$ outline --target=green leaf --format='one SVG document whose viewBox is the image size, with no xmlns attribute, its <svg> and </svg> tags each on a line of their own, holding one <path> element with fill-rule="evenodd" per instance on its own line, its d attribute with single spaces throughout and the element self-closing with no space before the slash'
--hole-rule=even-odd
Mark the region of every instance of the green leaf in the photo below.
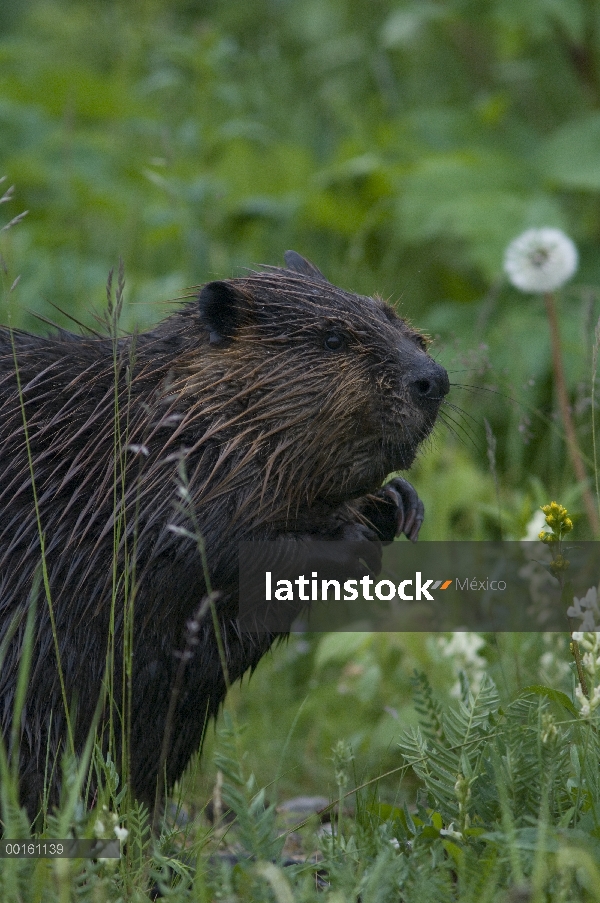
<svg viewBox="0 0 600 903">
<path fill-rule="evenodd" d="M 561 187 L 595 191 L 600 191 L 600 113 L 566 123 L 542 144 L 539 156 L 539 167 L 542 175 Z"/>
<path fill-rule="evenodd" d="M 440 813 L 435 811 L 431 813 L 431 820 L 433 825 L 437 830 L 441 830 L 443 827 L 443 821 L 442 817 Z"/>
<path fill-rule="evenodd" d="M 448 840 L 443 840 L 443 846 L 446 851 L 452 858 L 458 866 L 462 865 L 464 858 L 464 852 L 457 844 L 452 841 Z"/>
<path fill-rule="evenodd" d="M 546 698 L 561 705 L 569 711 L 573 716 L 578 717 L 578 712 L 572 701 L 564 692 L 542 685 L 530 685 L 522 690 L 519 694 L 519 698 L 523 698 L 529 695 L 534 695 Z"/>
<path fill-rule="evenodd" d="M 315 667 L 319 668 L 333 661 L 347 661 L 355 653 L 370 641 L 369 635 L 361 632 L 339 632 L 339 633 L 327 633 L 320 642 L 315 655 Z"/>
</svg>

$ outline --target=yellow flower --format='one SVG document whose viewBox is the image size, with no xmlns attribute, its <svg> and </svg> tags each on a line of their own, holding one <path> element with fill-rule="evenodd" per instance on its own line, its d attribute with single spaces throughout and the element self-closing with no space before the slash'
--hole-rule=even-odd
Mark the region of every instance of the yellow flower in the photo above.
<svg viewBox="0 0 600 903">
<path fill-rule="evenodd" d="M 555 574 L 567 570 L 570 565 L 570 561 L 559 554 L 552 561 L 549 566 L 551 571 Z"/>
<path fill-rule="evenodd" d="M 542 532 L 539 538 L 544 542 L 551 542 L 562 538 L 563 534 L 570 532 L 573 528 L 573 523 L 566 508 L 558 503 L 554 501 L 547 505 L 541 506 L 541 509 L 545 515 L 546 523 L 552 532 L 552 534 Z M 549 537 L 553 534 L 553 538 Z"/>
</svg>

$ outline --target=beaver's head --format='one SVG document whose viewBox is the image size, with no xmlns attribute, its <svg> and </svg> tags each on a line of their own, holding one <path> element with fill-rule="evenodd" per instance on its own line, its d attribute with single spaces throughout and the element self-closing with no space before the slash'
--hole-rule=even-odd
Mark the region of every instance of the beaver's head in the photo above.
<svg viewBox="0 0 600 903">
<path fill-rule="evenodd" d="M 208 378 L 223 420 L 222 434 L 242 452 L 248 448 L 261 472 L 261 493 L 297 504 L 347 500 L 378 488 L 387 474 L 410 467 L 420 444 L 431 431 L 450 384 L 445 369 L 428 356 L 425 339 L 380 299 L 355 295 L 330 284 L 314 266 L 294 252 L 285 253 L 287 269 L 272 268 L 240 278 L 206 284 L 199 294 L 200 319 L 206 331 L 200 356 L 198 346 L 189 354 L 187 393 L 206 392 Z"/>
</svg>

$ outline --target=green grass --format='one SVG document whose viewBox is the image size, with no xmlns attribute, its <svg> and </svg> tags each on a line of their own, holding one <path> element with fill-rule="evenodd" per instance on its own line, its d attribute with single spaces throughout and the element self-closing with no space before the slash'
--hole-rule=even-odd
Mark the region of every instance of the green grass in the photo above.
<svg viewBox="0 0 600 903">
<path fill-rule="evenodd" d="M 301 0 L 291 8 L 268 0 L 254 6 L 250 22 L 243 3 L 211 0 L 200 7 L 191 0 L 125 5 L 109 0 L 98 7 L 83 0 L 33 0 L 8 18 L 0 39 L 0 169 L 17 188 L 11 211 L 30 210 L 20 229 L 5 234 L 2 251 L 10 272 L 23 274 L 13 309 L 16 324 L 36 328 L 35 314 L 69 323 L 51 304 L 90 323 L 102 309 L 106 273 L 123 256 L 127 280 L 122 326 L 146 328 L 162 318 L 166 301 L 203 280 L 239 273 L 244 267 L 281 262 L 286 246 L 312 257 L 332 281 L 352 290 L 389 297 L 416 325 L 435 336 L 434 352 L 452 373 L 454 402 L 467 413 L 456 412 L 456 440 L 440 429 L 438 442 L 471 465 L 482 501 L 486 471 L 484 416 L 495 434 L 503 504 L 512 511 L 528 504 L 531 476 L 543 482 L 545 494 L 565 497 L 573 480 L 560 426 L 555 419 L 548 333 L 542 301 L 521 296 L 503 282 L 502 255 L 508 242 L 529 225 L 553 225 L 566 229 L 578 244 L 581 269 L 560 300 L 563 349 L 583 452 L 591 462 L 589 359 L 579 353 L 597 318 L 600 268 L 596 251 L 600 222 L 595 196 L 600 181 L 593 149 L 597 126 L 594 78 L 572 61 L 597 55 L 595 28 L 584 24 L 592 13 L 584 2 L 520 8 L 497 0 L 476 11 L 455 0 L 438 9 L 381 0 L 365 11 L 355 0 Z M 455 516 L 453 527 L 472 537 L 473 525 Z M 486 521 L 474 529 L 488 535 L 493 527 Z"/>
<path fill-rule="evenodd" d="M 315 884 L 317 861 L 320 887 L 351 897 L 429 901 L 504 900 L 506 892 L 521 893 L 531 900 L 594 900 L 598 899 L 600 783 L 597 778 L 598 738 L 596 721 L 583 720 L 568 695 L 536 683 L 503 700 L 488 676 L 473 693 L 464 682 L 460 701 L 444 701 L 422 672 L 412 685 L 419 726 L 399 729 L 389 756 L 394 773 L 386 779 L 360 780 L 361 753 L 345 741 L 323 759 L 332 801 L 344 799 L 344 821 L 335 820 L 333 833 L 320 830 L 314 819 L 291 826 L 275 813 L 278 783 L 261 784 L 252 771 L 259 757 L 251 734 L 237 727 L 229 714 L 221 721 L 213 757 L 220 777 L 211 796 L 229 815 L 225 821 L 210 823 L 188 795 L 189 782 L 185 780 L 174 797 L 181 807 L 177 826 L 162 823 L 157 834 L 151 837 L 146 813 L 130 803 L 119 787 L 114 764 L 103 763 L 105 790 L 91 813 L 65 799 L 58 812 L 48 817 L 44 837 L 63 837 L 74 828 L 80 837 L 111 836 L 113 825 L 126 826 L 130 834 L 120 862 L 3 860 L 1 872 L 3 899 L 37 901 L 80 899 L 94 901 L 138 900 L 156 883 L 169 898 L 180 901 L 205 900 L 226 891 L 242 901 L 321 899 Z M 3 795 L 6 836 L 26 836 L 26 819 L 12 808 L 9 823 Z M 299 833 L 304 852 L 291 866 L 284 845 L 292 827 Z M 11 788 L 11 778 L 4 778 L 4 793 Z M 68 757 L 64 772 L 73 771 Z M 516 651 L 525 653 L 520 639 Z"/>
<path fill-rule="evenodd" d="M 4 224 L 27 208 L 28 216 L 0 235 L 3 322 L 39 331 L 39 315 L 70 326 L 60 309 L 93 325 L 104 309 L 106 273 L 122 256 L 127 278 L 118 303 L 121 328 L 150 327 L 189 286 L 263 263 L 279 263 L 287 246 L 307 255 L 338 285 L 369 294 L 379 292 L 434 338 L 433 353 L 452 373 L 455 422 L 439 426 L 411 476 L 427 506 L 423 539 L 520 538 L 538 506 L 556 497 L 574 512 L 577 538 L 588 536 L 555 405 L 547 326 L 541 300 L 520 296 L 503 282 L 502 253 L 509 240 L 529 225 L 559 225 L 576 239 L 581 259 L 579 274 L 559 299 L 563 352 L 579 440 L 593 475 L 594 329 L 599 313 L 600 171 L 597 160 L 600 42 L 592 3 L 411 4 L 380 0 L 367 8 L 356 0 L 300 0 L 296 3 L 162 0 L 138 4 L 76 0 L 34 0 L 0 7 L 0 169 L 17 188 L 1 210 Z M 476 652 L 443 656 L 435 638 L 418 635 L 294 636 L 264 659 L 253 677 L 231 691 L 219 729 L 209 729 L 202 761 L 196 756 L 173 796 L 185 815 L 183 828 L 165 824 L 152 836 L 147 815 L 126 794 L 126 766 L 88 749 L 103 789 L 91 813 L 80 805 L 89 767 L 66 756 L 65 794 L 57 813 L 45 812 L 45 836 L 110 834 L 115 820 L 131 832 L 120 863 L 0 861 L 0 896 L 6 901 L 142 901 L 156 882 L 172 900 L 330 900 L 543 901 L 597 900 L 600 877 L 597 723 L 580 717 L 566 636 L 496 636 Z M 337 801 L 342 784 L 350 805 L 339 836 L 323 834 L 312 821 L 299 831 L 306 854 L 320 849 L 323 890 L 316 890 L 313 863 L 282 868 L 278 856 L 287 828 L 270 806 L 297 794 L 320 794 Z M 28 825 L 16 802 L 15 776 L 5 749 L 0 752 L 0 799 L 6 836 L 26 836 Z M 211 825 L 202 812 L 215 791 L 236 812 L 236 823 Z M 484 419 L 496 441 L 497 491 L 489 463 Z M 353 750 L 346 776 L 332 751 L 341 740 Z M 216 856 L 221 850 L 236 849 L 237 865 Z M 472 699 L 459 679 L 462 666 L 472 684 Z"/>
</svg>

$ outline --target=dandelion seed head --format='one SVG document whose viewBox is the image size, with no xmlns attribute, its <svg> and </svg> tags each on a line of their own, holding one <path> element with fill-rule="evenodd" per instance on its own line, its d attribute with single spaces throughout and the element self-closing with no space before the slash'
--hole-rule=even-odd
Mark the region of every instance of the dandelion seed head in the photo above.
<svg viewBox="0 0 600 903">
<path fill-rule="evenodd" d="M 539 293 L 551 292 L 561 287 L 574 275 L 578 264 L 578 253 L 575 244 L 565 233 L 558 229 L 546 227 L 537 229 L 528 229 L 512 241 L 507 248 L 504 261 L 504 269 L 512 285 L 524 292 Z"/>
</svg>

